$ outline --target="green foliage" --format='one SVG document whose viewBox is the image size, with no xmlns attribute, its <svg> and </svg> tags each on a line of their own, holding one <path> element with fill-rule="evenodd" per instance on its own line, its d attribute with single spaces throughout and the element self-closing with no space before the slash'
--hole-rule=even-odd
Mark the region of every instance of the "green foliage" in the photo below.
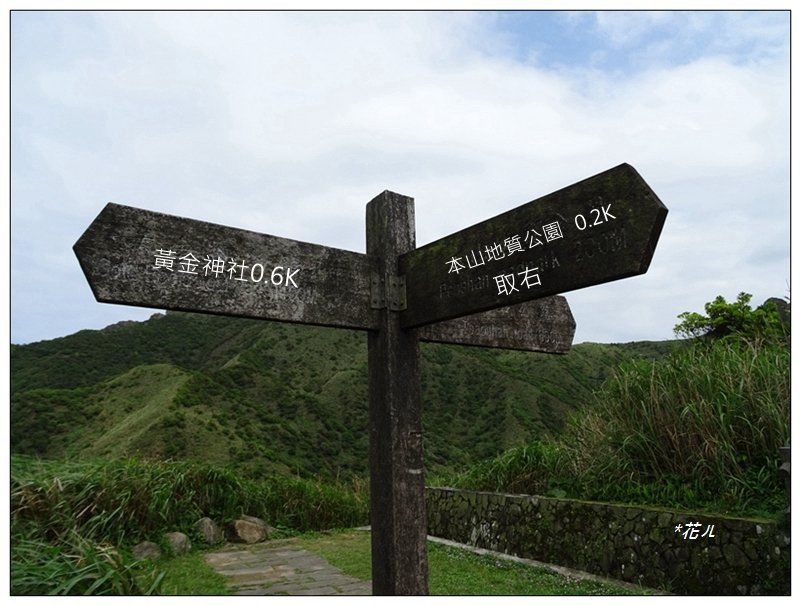
<svg viewBox="0 0 800 605">
<path fill-rule="evenodd" d="M 157 594 L 164 574 L 155 573 L 146 562 L 133 561 L 130 556 L 106 543 L 98 543 L 88 540 L 74 530 L 69 532 L 56 544 L 37 539 L 24 537 L 16 540 L 13 546 L 11 561 L 11 594 L 15 596 L 44 595 L 103 595 L 112 596 Z"/>
<path fill-rule="evenodd" d="M 525 493 L 561 497 L 566 495 L 565 487 L 571 487 L 569 461 L 563 448 L 554 442 L 533 441 L 523 446 L 512 448 L 497 457 L 480 462 L 462 473 L 449 479 L 453 486 L 486 491 Z"/>
<path fill-rule="evenodd" d="M 368 523 L 368 503 L 369 497 L 365 483 L 356 479 L 350 485 L 325 483 L 317 481 L 286 477 L 277 475 L 261 481 L 249 481 L 243 505 L 255 515 L 270 519 L 274 525 L 300 531 L 323 530 L 340 527 L 352 527 Z"/>
<path fill-rule="evenodd" d="M 723 338 L 705 339 L 704 351 L 687 342 L 576 345 L 566 357 L 434 344 L 422 345 L 422 379 L 426 465 L 429 475 L 444 475 L 477 465 L 460 480 L 549 494 L 576 493 L 609 497 L 619 484 L 638 496 L 679 501 L 683 494 L 707 494 L 719 488 L 720 467 L 736 463 L 735 472 L 722 482 L 746 500 L 765 502 L 771 483 L 763 454 L 786 432 L 775 428 L 776 418 L 784 417 L 789 358 L 785 335 L 773 339 L 780 312 L 768 304 L 750 311 L 748 295 L 741 295 L 734 305 L 719 299 L 707 307 L 718 332 L 743 315 L 742 331 L 731 331 Z M 147 321 L 12 349 L 12 452 L 45 457 L 170 459 L 199 460 L 236 470 L 242 480 L 292 476 L 315 480 L 353 482 L 367 476 L 368 440 L 366 345 L 363 333 L 170 312 Z M 296 484 L 278 485 L 273 479 L 272 494 L 300 489 Z M 688 331 L 700 325 L 699 320 L 683 314 Z M 590 491 L 590 475 L 579 475 L 591 467 L 599 478 Z M 285 523 L 307 526 L 299 512 Z M 682 423 L 654 431 L 676 415 Z M 710 456 L 684 455 L 699 446 Z M 593 394 L 611 377 L 597 404 Z M 604 469 L 618 473 L 611 488 Z M 708 422 L 717 414 L 718 429 Z M 578 413 L 582 420 L 565 420 Z"/>
<path fill-rule="evenodd" d="M 429 591 L 431 595 L 618 595 L 647 594 L 646 590 L 629 589 L 587 580 L 571 580 L 545 569 L 534 567 L 441 544 L 428 542 Z M 297 539 L 298 545 L 323 557 L 336 567 L 348 574 L 363 580 L 371 579 L 370 533 L 348 531 L 326 535 L 302 536 Z"/>
<path fill-rule="evenodd" d="M 84 330 L 70 336 L 24 345 L 11 345 L 11 393 L 38 388 L 69 389 L 84 386 L 91 386 L 127 371 L 139 365 L 169 364 L 188 370 L 199 370 L 216 367 L 226 362 L 231 351 L 246 346 L 257 338 L 264 323 L 256 320 L 220 318 L 206 315 L 169 312 L 165 314 L 156 314 L 147 322 L 124 322 L 110 326 L 102 330 Z"/>
<path fill-rule="evenodd" d="M 131 543 L 168 531 L 191 532 L 196 521 L 205 515 L 223 522 L 247 514 L 264 518 L 274 525 L 301 531 L 366 523 L 367 499 L 362 482 L 350 487 L 281 476 L 270 476 L 258 481 L 245 478 L 226 468 L 195 462 L 159 462 L 134 459 L 77 463 L 35 460 L 14 456 L 12 460 L 11 506 L 13 527 L 24 533 L 31 527 L 42 539 L 58 541 L 75 529 L 88 539 L 106 540 L 116 544 Z"/>
<path fill-rule="evenodd" d="M 56 449 L 62 445 L 58 437 L 64 434 L 64 427 L 78 426 L 90 421 L 97 409 L 87 401 L 89 388 L 78 388 L 69 390 L 46 388 L 38 388 L 11 395 L 11 428 L 12 448 L 19 453 L 31 453 Z"/>
<path fill-rule="evenodd" d="M 559 356 L 433 344 L 422 345 L 423 422 L 426 437 L 425 448 L 426 468 L 431 472 L 439 474 L 478 463 L 537 437 L 558 435 L 564 428 L 565 418 L 591 401 L 592 394 L 612 373 L 616 365 L 622 361 L 643 354 L 635 346 L 583 343 L 573 347 L 569 355 Z M 671 350 L 673 343 L 651 343 L 651 348 L 646 354 L 661 357 Z"/>
<path fill-rule="evenodd" d="M 163 580 L 160 584 L 158 591 L 160 595 L 171 596 L 226 596 L 233 593 L 226 583 L 226 577 L 218 573 L 204 561 L 205 552 L 194 550 L 186 554 L 176 557 L 163 557 L 153 562 L 153 566 L 163 575 Z"/>
<path fill-rule="evenodd" d="M 775 496 L 781 501 L 782 490 L 777 478 L 778 450 L 789 438 L 790 353 L 787 346 L 768 342 L 724 339 L 711 346 L 692 347 L 661 362 L 626 363 L 598 394 L 597 406 L 573 424 L 565 437 L 578 475 L 586 477 L 585 488 L 595 498 L 618 498 L 635 486 L 647 486 L 648 497 L 660 502 L 735 508 L 773 506 Z"/>
<path fill-rule="evenodd" d="M 207 465 L 187 463 L 161 463 L 134 459 L 77 463 L 32 460 L 14 456 L 12 462 L 11 506 L 13 526 L 21 529 L 32 527 L 45 540 L 60 541 L 74 529 L 87 539 L 111 542 L 115 544 L 130 543 L 169 530 L 191 531 L 193 524 L 204 515 L 227 520 L 240 512 L 241 479 L 229 471 Z"/>
<path fill-rule="evenodd" d="M 717 296 L 715 300 L 705 305 L 706 315 L 693 312 L 683 312 L 677 316 L 682 321 L 674 327 L 676 335 L 691 338 L 708 337 L 717 339 L 732 335 L 749 339 L 776 339 L 788 337 L 788 318 L 782 319 L 776 300 L 771 300 L 754 310 L 750 305 L 752 294 L 741 292 L 735 302 L 728 303 L 723 296 Z"/>
<path fill-rule="evenodd" d="M 783 332 L 777 332 L 775 312 L 764 306 L 759 313 L 751 312 L 738 329 L 721 336 L 676 349 L 669 357 L 659 360 L 635 359 L 624 362 L 597 393 L 595 403 L 572 416 L 565 431 L 559 435 L 517 447 L 458 476 L 438 478 L 437 482 L 468 488 L 568 496 L 576 498 L 635 503 L 754 515 L 777 516 L 788 506 L 788 497 L 778 479 L 779 448 L 789 441 L 790 351 Z M 738 301 L 745 305 L 750 298 L 744 295 Z"/>
<path fill-rule="evenodd" d="M 278 473 L 333 481 L 367 476 L 369 448 L 366 339 L 364 333 L 170 312 L 147 321 L 80 333 L 61 339 L 12 348 L 11 436 L 13 453 L 50 458 L 91 458 L 193 459 L 236 468 L 244 476 L 255 478 Z M 636 343 L 609 345 L 586 343 L 575 346 L 568 356 L 556 356 L 433 344 L 421 346 L 426 465 L 430 472 L 443 472 L 479 462 L 536 437 L 560 433 L 569 414 L 591 400 L 591 394 L 622 360 L 635 356 L 662 357 L 673 343 Z"/>
<path fill-rule="evenodd" d="M 303 531 L 362 525 L 368 522 L 368 498 L 364 483 L 331 485 L 303 479 L 273 476 L 256 481 L 242 477 L 227 469 L 199 463 L 128 460 L 82 462 L 44 461 L 14 456 L 12 462 L 11 507 L 12 583 L 14 594 L 147 594 L 158 590 L 161 578 L 131 560 L 125 548 L 145 539 L 156 541 L 167 531 L 182 531 L 192 536 L 197 519 L 207 515 L 223 524 L 245 514 L 262 518 L 274 526 Z"/>
<path fill-rule="evenodd" d="M 123 452 L 132 456 L 145 445 L 155 457 L 166 453 L 154 441 L 154 429 L 165 416 L 171 416 L 170 405 L 177 390 L 187 379 L 187 374 L 174 366 L 162 364 L 150 366 L 138 366 L 121 375 L 93 387 L 79 387 L 72 389 L 55 389 L 47 388 L 16 392 L 11 397 L 11 448 L 17 454 L 46 456 L 56 458 L 64 456 L 96 456 Z"/>
</svg>

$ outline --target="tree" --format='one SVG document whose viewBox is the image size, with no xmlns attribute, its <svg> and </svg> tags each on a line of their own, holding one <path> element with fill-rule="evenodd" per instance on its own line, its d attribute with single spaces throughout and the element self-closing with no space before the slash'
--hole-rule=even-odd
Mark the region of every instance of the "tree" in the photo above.
<svg viewBox="0 0 800 605">
<path fill-rule="evenodd" d="M 675 326 L 674 331 L 679 337 L 694 338 L 704 337 L 714 340 L 734 335 L 747 338 L 787 338 L 789 333 L 789 324 L 788 320 L 789 304 L 779 299 L 770 299 L 756 309 L 750 307 L 751 294 L 741 292 L 735 302 L 728 303 L 723 296 L 718 296 L 711 302 L 705 304 L 706 315 L 693 312 L 685 312 L 677 315 L 682 321 Z"/>
</svg>

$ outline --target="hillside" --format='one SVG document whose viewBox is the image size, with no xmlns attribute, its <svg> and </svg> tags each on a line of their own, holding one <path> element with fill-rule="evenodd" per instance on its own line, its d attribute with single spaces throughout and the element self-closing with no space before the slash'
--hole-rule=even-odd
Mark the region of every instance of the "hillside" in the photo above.
<svg viewBox="0 0 800 605">
<path fill-rule="evenodd" d="M 13 453 L 71 458 L 139 456 L 150 458 L 190 458 L 231 464 L 250 474 L 270 469 L 303 476 L 344 477 L 368 473 L 368 434 L 366 333 L 181 313 L 166 313 L 142 322 L 127 322 L 96 331 L 85 330 L 64 338 L 11 347 L 11 437 Z M 543 434 L 560 432 L 567 414 L 591 401 L 592 394 L 620 362 L 633 356 L 661 357 L 673 347 L 674 343 L 578 344 L 565 357 L 435 344 L 421 344 L 426 466 L 432 471 L 458 469 Z"/>
</svg>

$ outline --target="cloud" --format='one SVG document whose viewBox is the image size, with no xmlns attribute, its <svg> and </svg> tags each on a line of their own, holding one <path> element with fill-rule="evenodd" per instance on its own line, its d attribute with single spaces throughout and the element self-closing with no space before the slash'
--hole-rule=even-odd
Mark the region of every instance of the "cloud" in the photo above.
<svg viewBox="0 0 800 605">
<path fill-rule="evenodd" d="M 581 312 L 577 339 L 668 338 L 677 312 L 699 308 L 727 288 L 729 297 L 744 289 L 765 297 L 783 292 L 788 274 L 788 31 L 781 15 L 637 12 L 577 13 L 568 27 L 563 13 L 549 15 L 560 24 L 547 42 L 575 59 L 567 64 L 530 41 L 502 26 L 506 17 L 485 13 L 132 12 L 16 14 L 12 22 L 12 223 L 14 339 L 24 340 L 93 325 L 96 307 L 71 256 L 70 247 L 106 202 L 111 201 L 363 252 L 364 205 L 385 188 L 417 198 L 417 243 L 423 244 L 623 162 L 632 163 L 671 210 L 649 275 L 568 295 Z M 46 309 L 29 310 L 31 297 L 59 289 L 71 307 L 43 321 Z M 654 304 L 633 314 L 618 301 L 644 298 Z M 64 279 L 56 285 L 50 270 L 56 265 Z M 583 40 L 594 56 L 580 59 Z"/>
<path fill-rule="evenodd" d="M 593 56 L 594 66 L 606 65 L 637 71 L 663 66 L 687 64 L 703 58 L 717 57 L 739 64 L 749 64 L 780 59 L 788 55 L 788 13 L 777 11 L 589 11 L 565 13 L 573 29 L 590 38 L 592 44 L 598 49 Z"/>
</svg>

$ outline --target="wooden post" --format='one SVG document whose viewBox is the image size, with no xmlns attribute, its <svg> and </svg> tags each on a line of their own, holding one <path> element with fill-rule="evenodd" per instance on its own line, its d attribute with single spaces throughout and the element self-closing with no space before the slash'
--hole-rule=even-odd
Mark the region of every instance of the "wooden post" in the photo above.
<svg viewBox="0 0 800 605">
<path fill-rule="evenodd" d="M 402 317 L 407 311 L 406 275 L 400 275 L 401 257 L 415 250 L 414 206 L 411 198 L 385 191 L 367 206 L 367 255 L 112 203 L 105 207 L 73 247 L 97 301 L 369 331 L 369 375 L 374 595 L 428 593 L 419 357 L 418 340 L 560 353 L 568 351 L 576 326 L 565 299 L 554 296 L 417 328 L 401 328 Z"/>
<path fill-rule="evenodd" d="M 373 293 L 372 306 L 379 309 L 379 328 L 368 334 L 371 506 L 372 546 L 372 583 L 374 595 L 425 595 L 429 592 L 426 543 L 427 532 L 425 511 L 418 334 L 416 330 L 405 330 L 400 327 L 399 312 L 405 305 L 404 286 L 398 275 L 398 257 L 415 248 L 414 206 L 412 198 L 385 191 L 367 205 L 366 253 L 377 260 L 377 274 L 372 276 Z"/>
<path fill-rule="evenodd" d="M 564 299 L 534 302 L 556 294 L 643 273 L 648 267 L 668 211 L 631 165 L 624 164 L 417 249 L 416 250 L 413 199 L 386 190 L 367 205 L 366 255 L 109 203 L 73 247 L 97 301 L 368 330 L 373 595 L 424 595 L 428 593 L 419 339 L 483 346 L 567 352 L 576 326 Z"/>
</svg>

